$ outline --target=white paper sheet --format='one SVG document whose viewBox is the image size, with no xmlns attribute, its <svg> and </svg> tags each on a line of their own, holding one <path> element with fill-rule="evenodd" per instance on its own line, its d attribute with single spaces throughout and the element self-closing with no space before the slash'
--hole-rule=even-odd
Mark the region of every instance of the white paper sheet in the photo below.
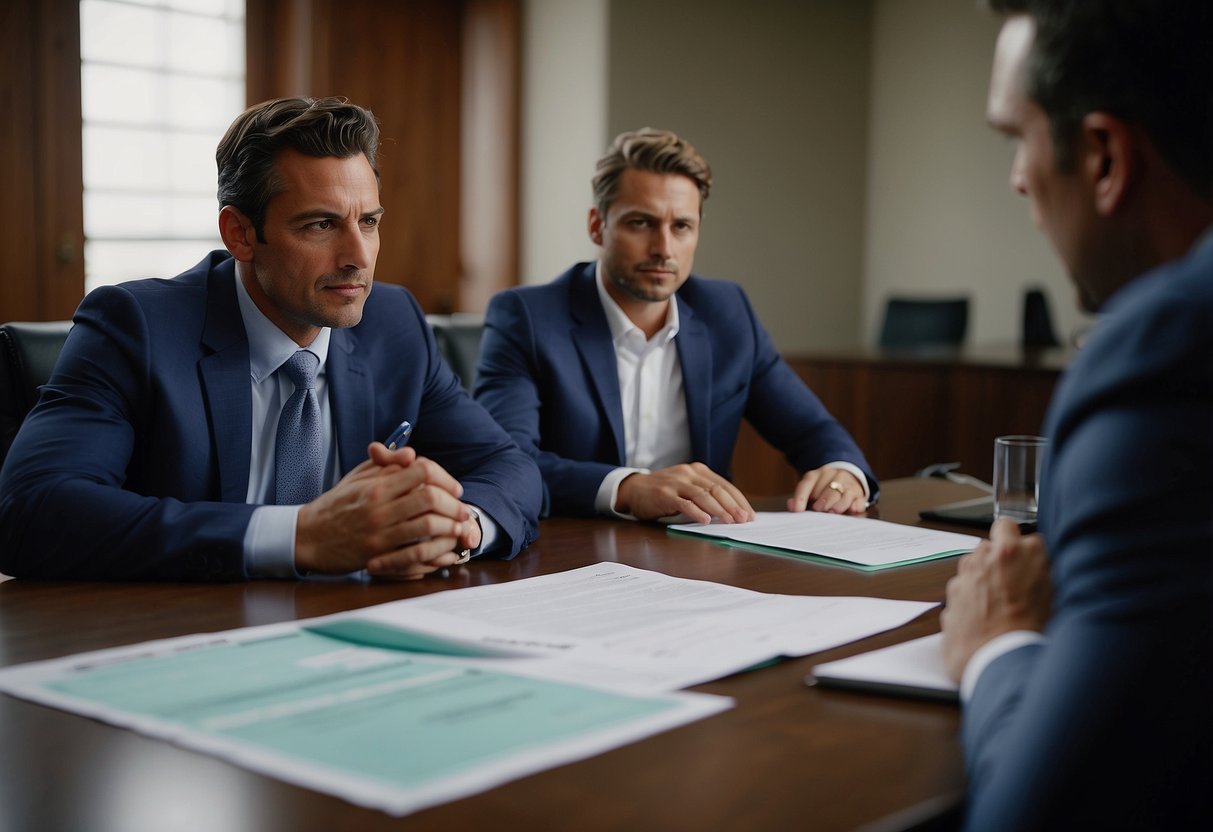
<svg viewBox="0 0 1213 832">
<path fill-rule="evenodd" d="M 806 682 L 899 695 L 920 696 L 957 702 L 959 685 L 947 674 L 942 651 L 942 634 L 935 634 L 839 660 L 815 666 Z"/>
<path fill-rule="evenodd" d="M 859 517 L 807 511 L 803 512 L 758 512 L 755 521 L 736 524 L 682 524 L 669 527 L 672 531 L 720 538 L 740 543 L 804 553 L 846 562 L 872 569 L 960 554 L 974 550 L 980 541 L 979 537 Z"/>
<path fill-rule="evenodd" d="M 936 603 L 859 597 L 775 595 L 715 583 L 678 578 L 617 563 L 605 563 L 507 583 L 461 589 L 376 606 L 340 616 L 342 621 L 359 620 L 441 636 L 494 649 L 512 649 L 535 658 L 485 660 L 491 667 L 525 666 L 528 673 L 591 683 L 609 682 L 649 691 L 674 690 L 725 676 L 781 656 L 803 656 L 907 624 Z"/>
</svg>

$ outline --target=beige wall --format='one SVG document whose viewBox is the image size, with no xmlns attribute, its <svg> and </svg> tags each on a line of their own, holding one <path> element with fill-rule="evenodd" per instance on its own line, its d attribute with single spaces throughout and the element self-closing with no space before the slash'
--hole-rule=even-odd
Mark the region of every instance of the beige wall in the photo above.
<svg viewBox="0 0 1213 832">
<path fill-rule="evenodd" d="M 713 167 L 714 188 L 706 205 L 696 272 L 741 282 L 780 348 L 789 352 L 854 341 L 860 324 L 871 3 L 860 0 L 818 0 L 811 2 L 701 0 L 613 0 L 610 4 L 609 133 L 646 126 L 672 129 L 695 144 Z"/>
<path fill-rule="evenodd" d="M 586 215 L 589 205 L 589 178 L 605 144 L 607 80 L 607 0 L 524 0 L 522 30 L 522 155 L 520 167 L 521 212 L 520 271 L 524 283 L 545 283 L 576 261 L 594 257 L 596 250 L 586 235 Z"/>
<path fill-rule="evenodd" d="M 706 210 L 696 272 L 742 282 L 780 349 L 788 353 L 874 342 L 887 295 L 970 293 L 972 304 L 968 343 L 1012 342 L 1018 337 L 1022 291 L 1041 284 L 1049 296 L 1055 327 L 1063 339 L 1088 322 L 1074 308 L 1067 281 L 1047 245 L 1031 224 L 1026 202 L 1007 188 L 1012 145 L 984 125 L 984 101 L 997 20 L 967 0 L 527 0 L 524 53 L 523 273 L 527 281 L 546 281 L 575 259 L 594 256 L 583 232 L 593 161 L 616 132 L 643 126 L 672 128 L 696 144 L 713 166 L 715 185 Z"/>
<path fill-rule="evenodd" d="M 877 0 L 874 31 L 864 281 L 864 336 L 876 339 L 884 300 L 892 293 L 945 294 L 969 293 L 972 299 L 968 343 L 1013 342 L 1019 339 L 1022 291 L 1029 286 L 1040 285 L 1049 297 L 1055 331 L 1064 340 L 1087 321 L 1075 308 L 1069 285 L 1049 246 L 1031 223 L 1026 200 L 1010 191 L 1008 183 L 1013 144 L 986 126 L 984 116 L 989 67 L 999 21 L 971 0 Z"/>
</svg>

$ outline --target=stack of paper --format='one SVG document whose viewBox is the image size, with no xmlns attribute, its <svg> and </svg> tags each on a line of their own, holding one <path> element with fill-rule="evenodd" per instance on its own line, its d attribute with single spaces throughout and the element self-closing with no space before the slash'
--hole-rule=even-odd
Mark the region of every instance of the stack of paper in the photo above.
<svg viewBox="0 0 1213 832">
<path fill-rule="evenodd" d="M 958 685 L 947 673 L 942 656 L 942 634 L 936 634 L 840 660 L 817 665 L 806 679 L 807 683 L 865 691 L 954 701 L 958 701 Z"/>
<path fill-rule="evenodd" d="M 480 791 L 521 776 L 607 750 L 730 708 L 731 699 L 672 690 L 747 668 L 779 655 L 803 655 L 907 623 L 934 604 L 866 598 L 819 598 L 764 594 L 702 581 L 678 579 L 612 562 L 567 572 L 490 586 L 454 590 L 322 618 L 153 642 L 0 670 L 0 691 L 123 726 L 219 756 L 268 775 L 394 814 L 402 814 Z"/>
<path fill-rule="evenodd" d="M 724 542 L 783 554 L 792 554 L 814 560 L 841 564 L 869 571 L 963 554 L 973 550 L 980 541 L 978 537 L 852 516 L 807 511 L 803 512 L 759 512 L 754 521 L 735 524 L 718 523 L 673 525 L 668 528 L 673 532 L 714 537 Z"/>
</svg>

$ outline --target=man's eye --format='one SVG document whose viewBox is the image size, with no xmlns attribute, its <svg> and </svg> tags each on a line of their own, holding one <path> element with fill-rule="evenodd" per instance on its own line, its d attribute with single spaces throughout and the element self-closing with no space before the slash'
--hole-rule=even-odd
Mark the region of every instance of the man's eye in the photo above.
<svg viewBox="0 0 1213 832">
<path fill-rule="evenodd" d="M 332 220 L 328 219 L 325 219 L 312 223 L 310 227 L 317 230 L 326 230 L 332 227 Z"/>
</svg>

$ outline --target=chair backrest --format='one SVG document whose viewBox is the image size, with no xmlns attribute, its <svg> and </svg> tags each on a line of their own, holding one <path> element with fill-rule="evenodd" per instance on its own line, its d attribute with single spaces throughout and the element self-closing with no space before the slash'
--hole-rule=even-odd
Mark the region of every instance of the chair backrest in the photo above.
<svg viewBox="0 0 1213 832">
<path fill-rule="evenodd" d="M 963 342 L 967 327 L 969 304 L 967 297 L 944 299 L 890 298 L 887 303 L 879 343 L 884 349 L 910 349 L 928 347 L 958 346 Z"/>
<path fill-rule="evenodd" d="M 427 320 L 433 329 L 438 348 L 446 361 L 460 378 L 465 388 L 470 392 L 473 388 L 477 364 L 484 327 L 483 319 L 480 315 L 456 313 L 449 315 L 427 315 Z"/>
<path fill-rule="evenodd" d="M 47 322 L 11 322 L 0 325 L 0 464 L 1 466 L 23 420 L 38 399 L 38 388 L 49 380 L 71 326 L 71 321 Z"/>
<path fill-rule="evenodd" d="M 1024 299 L 1021 343 L 1025 347 L 1055 347 L 1060 343 L 1054 331 L 1046 295 L 1043 289 L 1026 289 Z"/>
</svg>

